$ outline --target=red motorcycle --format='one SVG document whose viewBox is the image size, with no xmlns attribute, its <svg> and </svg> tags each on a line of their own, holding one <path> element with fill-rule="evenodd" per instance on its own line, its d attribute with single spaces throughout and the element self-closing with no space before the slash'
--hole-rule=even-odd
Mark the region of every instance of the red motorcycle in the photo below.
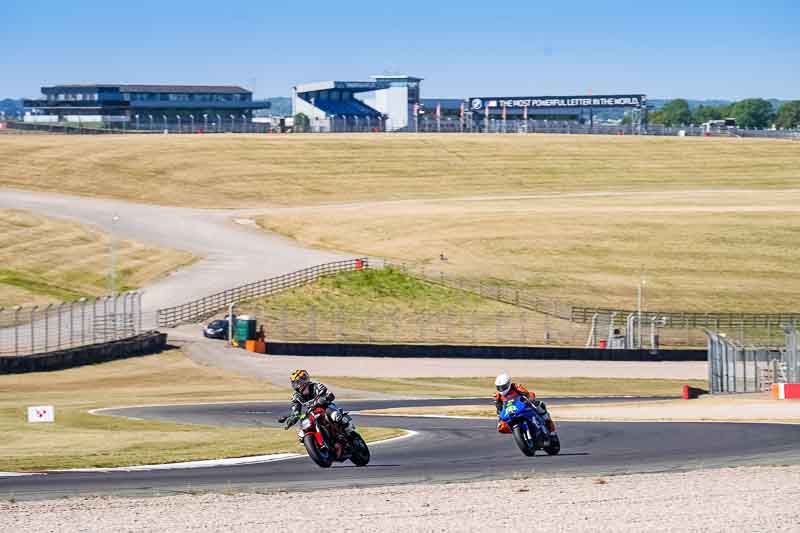
<svg viewBox="0 0 800 533">
<path fill-rule="evenodd" d="M 299 419 L 300 427 L 298 434 L 299 440 L 304 446 L 310 458 L 320 467 L 327 468 L 331 466 L 334 461 L 343 462 L 349 459 L 357 466 L 366 466 L 370 460 L 370 451 L 364 439 L 354 430 L 347 435 L 339 425 L 331 421 L 327 415 L 325 407 L 311 403 L 304 405 L 304 412 Z M 279 422 L 285 421 L 288 417 L 283 417 Z"/>
</svg>

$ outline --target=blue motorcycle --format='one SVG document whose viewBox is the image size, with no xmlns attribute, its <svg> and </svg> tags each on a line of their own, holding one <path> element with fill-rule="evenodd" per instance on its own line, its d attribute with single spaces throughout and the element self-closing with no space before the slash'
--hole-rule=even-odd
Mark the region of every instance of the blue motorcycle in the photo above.
<svg viewBox="0 0 800 533">
<path fill-rule="evenodd" d="M 557 455 L 560 451 L 560 442 L 557 435 L 549 435 L 544 421 L 531 403 L 522 398 L 518 397 L 506 401 L 499 415 L 501 423 L 497 430 L 504 433 L 511 433 L 517 445 L 526 456 L 534 456 L 537 450 L 543 450 L 549 455 Z"/>
</svg>

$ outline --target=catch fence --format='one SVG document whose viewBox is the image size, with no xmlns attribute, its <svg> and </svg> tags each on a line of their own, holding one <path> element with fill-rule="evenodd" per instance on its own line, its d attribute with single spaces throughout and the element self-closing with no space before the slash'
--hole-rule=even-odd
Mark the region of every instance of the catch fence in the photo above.
<svg viewBox="0 0 800 533">
<path fill-rule="evenodd" d="M 11 309 L 0 309 L 0 356 L 20 356 L 33 355 L 117 340 L 134 336 L 141 332 L 143 321 L 140 292 L 130 292 L 119 295 L 39 306 L 16 307 Z"/>
<path fill-rule="evenodd" d="M 227 290 L 177 306 L 161 309 L 157 311 L 156 324 L 160 327 L 174 327 L 179 324 L 194 322 L 210 317 L 227 306 L 246 300 L 266 296 L 312 282 L 322 277 L 348 271 L 356 271 L 369 268 L 369 261 L 364 258 L 359 258 L 321 264 L 275 277 L 247 284 Z"/>
<path fill-rule="evenodd" d="M 785 326 L 781 328 L 784 336 L 782 345 L 745 346 L 730 339 L 723 333 L 706 330 L 708 342 L 709 383 L 710 393 L 733 393 L 762 392 L 768 390 L 773 383 L 800 383 L 800 354 L 798 348 L 798 329 L 793 326 Z"/>
<path fill-rule="evenodd" d="M 498 312 L 459 310 L 413 310 L 377 305 L 359 309 L 347 308 L 292 307 L 288 306 L 251 311 L 246 304 L 239 311 L 254 315 L 263 324 L 270 339 L 289 341 L 310 341 L 387 343 L 490 345 L 558 345 L 569 346 L 584 345 L 587 327 L 526 310 Z"/>
</svg>

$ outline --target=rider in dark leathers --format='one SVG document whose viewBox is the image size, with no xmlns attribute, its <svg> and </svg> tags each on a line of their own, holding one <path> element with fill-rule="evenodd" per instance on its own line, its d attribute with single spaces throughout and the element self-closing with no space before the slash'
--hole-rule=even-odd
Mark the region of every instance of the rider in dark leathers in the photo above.
<svg viewBox="0 0 800 533">
<path fill-rule="evenodd" d="M 312 381 L 307 371 L 303 370 L 295 370 L 290 377 L 291 384 L 294 391 L 291 400 L 291 411 L 289 415 L 279 420 L 279 422 L 285 422 L 285 429 L 288 429 L 298 421 L 302 415 L 305 407 L 318 405 L 325 408 L 328 418 L 342 429 L 345 434 L 349 434 L 354 430 L 351 417 L 343 412 L 334 404 L 335 396 L 324 384 Z"/>
</svg>

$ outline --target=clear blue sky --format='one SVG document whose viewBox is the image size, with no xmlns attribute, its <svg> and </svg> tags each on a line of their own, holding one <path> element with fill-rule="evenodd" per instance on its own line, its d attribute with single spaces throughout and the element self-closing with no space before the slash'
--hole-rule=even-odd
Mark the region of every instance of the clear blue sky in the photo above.
<svg viewBox="0 0 800 533">
<path fill-rule="evenodd" d="M 644 92 L 652 97 L 737 98 L 753 96 L 800 99 L 800 0 L 706 0 L 659 2 L 602 1 L 448 2 L 335 0 L 280 2 L 265 0 L 215 1 L 52 1 L 0 0 L 0 97 L 37 97 L 41 85 L 71 82 L 229 83 L 255 87 L 257 96 L 289 95 L 292 84 L 328 79 L 361 79 L 377 73 L 405 73 L 424 77 L 423 97 L 464 97 L 472 95 L 533 95 L 583 93 Z"/>
</svg>

